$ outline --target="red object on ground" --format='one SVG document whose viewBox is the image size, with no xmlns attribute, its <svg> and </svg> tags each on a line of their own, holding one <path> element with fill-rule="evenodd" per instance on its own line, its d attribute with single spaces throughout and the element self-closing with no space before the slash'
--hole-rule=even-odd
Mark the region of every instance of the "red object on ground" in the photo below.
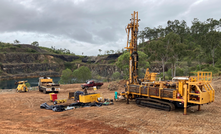
<svg viewBox="0 0 221 134">
<path fill-rule="evenodd" d="M 57 98 L 57 94 L 51 94 L 52 98 L 53 103 Z"/>
</svg>

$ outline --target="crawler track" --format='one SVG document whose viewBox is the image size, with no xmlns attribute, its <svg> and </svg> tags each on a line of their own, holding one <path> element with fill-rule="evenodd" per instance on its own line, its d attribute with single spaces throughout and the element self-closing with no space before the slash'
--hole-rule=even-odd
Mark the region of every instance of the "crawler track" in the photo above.
<svg viewBox="0 0 221 134">
<path fill-rule="evenodd" d="M 154 108 L 163 110 L 167 111 L 171 111 L 175 109 L 175 108 L 174 104 L 167 102 L 166 102 L 159 100 L 148 98 L 140 98 L 136 99 L 136 104 L 140 106 L 144 106 Z"/>
</svg>

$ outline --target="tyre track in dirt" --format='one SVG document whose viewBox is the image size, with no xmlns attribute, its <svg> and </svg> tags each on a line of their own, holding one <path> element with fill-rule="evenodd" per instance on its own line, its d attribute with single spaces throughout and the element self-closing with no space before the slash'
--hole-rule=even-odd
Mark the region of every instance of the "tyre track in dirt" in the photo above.
<svg viewBox="0 0 221 134">
<path fill-rule="evenodd" d="M 215 94 L 215 102 L 208 105 L 202 105 L 202 111 L 197 111 L 197 107 L 192 107 L 187 110 L 188 115 L 183 116 L 183 109 L 177 109 L 174 111 L 169 112 L 145 107 L 139 107 L 132 101 L 128 106 L 125 101 L 119 102 L 114 102 L 114 105 L 98 107 L 92 107 L 82 108 L 61 112 L 54 112 L 50 110 L 40 109 L 40 104 L 45 102 L 52 106 L 52 103 L 49 99 L 49 95 L 36 91 L 31 91 L 28 93 L 6 93 L 0 94 L 1 99 L 0 104 L 1 112 L 0 121 L 0 132 L 9 133 L 63 133 L 102 133 L 109 133 L 113 132 L 130 133 L 172 133 L 201 133 L 216 134 L 220 133 L 221 127 L 221 91 L 220 87 L 221 79 L 220 82 L 216 81 Z M 76 84 L 74 85 L 65 85 L 61 88 L 61 92 L 57 95 L 59 99 L 68 97 L 68 91 L 84 91 L 80 88 L 80 84 Z M 102 93 L 103 98 L 113 98 L 114 95 L 114 91 L 107 91 L 108 83 L 105 83 L 103 87 L 95 92 Z M 123 91 L 122 87 L 117 91 Z M 88 92 L 94 92 L 91 88 Z M 71 99 L 68 103 L 74 103 Z"/>
</svg>

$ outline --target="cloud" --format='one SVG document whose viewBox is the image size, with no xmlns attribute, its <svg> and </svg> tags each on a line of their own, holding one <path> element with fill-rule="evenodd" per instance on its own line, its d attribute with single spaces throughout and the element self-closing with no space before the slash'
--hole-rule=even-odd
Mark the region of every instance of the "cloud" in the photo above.
<svg viewBox="0 0 221 134">
<path fill-rule="evenodd" d="M 194 18 L 198 18 L 203 21 L 209 18 L 219 19 L 221 11 L 219 7 L 221 2 L 217 0 L 200 0 L 196 1 L 188 0 L 145 0 L 147 1 L 139 0 L 136 1 L 132 0 L 122 0 L 118 1 L 106 0 L 52 0 L 49 1 L 45 0 L 25 0 L 21 1 L 17 0 L 0 0 L 0 25 L 1 41 L 12 41 L 16 39 L 20 40 L 23 43 L 30 43 L 37 40 L 41 45 L 46 46 L 48 45 L 68 48 L 73 52 L 77 54 L 81 51 L 84 50 L 86 55 L 98 55 L 98 48 L 102 48 L 104 51 L 112 49 L 116 50 L 124 48 L 126 45 L 126 37 L 125 28 L 128 23 L 133 11 L 138 11 L 139 17 L 141 19 L 139 28 L 142 30 L 146 27 L 156 27 L 160 25 L 165 26 L 168 20 L 186 20 L 190 26 L 192 19 Z M 21 35 L 25 33 L 25 37 Z M 81 48 L 82 50 L 76 50 Z"/>
</svg>

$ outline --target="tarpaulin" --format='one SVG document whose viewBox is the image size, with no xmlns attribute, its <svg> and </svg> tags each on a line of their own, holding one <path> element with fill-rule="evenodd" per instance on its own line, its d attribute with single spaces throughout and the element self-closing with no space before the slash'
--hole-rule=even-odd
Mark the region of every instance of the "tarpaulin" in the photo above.
<svg viewBox="0 0 221 134">
<path fill-rule="evenodd" d="M 52 105 L 50 106 L 46 103 L 44 103 L 40 105 L 40 108 L 45 109 L 52 110 L 56 112 L 60 112 L 65 110 L 65 106 L 61 105 Z"/>
<path fill-rule="evenodd" d="M 102 103 L 95 102 L 91 103 L 87 103 L 75 102 L 77 103 L 73 103 L 68 106 L 58 105 L 51 105 L 51 106 L 46 103 L 41 104 L 40 107 L 40 108 L 45 109 L 52 110 L 56 112 L 59 112 L 67 110 L 73 109 L 73 107 L 88 107 L 95 106 L 99 107 L 102 106 Z"/>
</svg>

